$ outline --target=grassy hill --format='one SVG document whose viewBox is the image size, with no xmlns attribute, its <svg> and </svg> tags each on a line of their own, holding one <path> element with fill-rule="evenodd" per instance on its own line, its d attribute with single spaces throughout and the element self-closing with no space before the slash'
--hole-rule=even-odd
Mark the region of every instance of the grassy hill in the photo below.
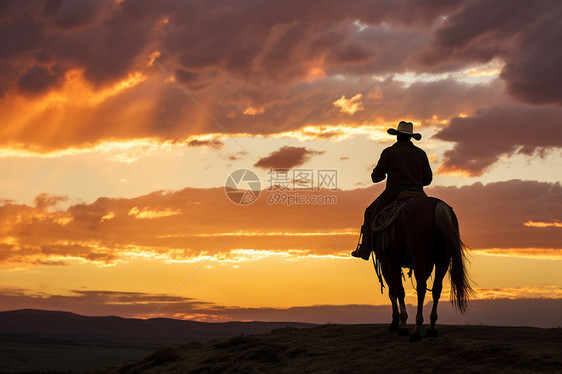
<svg viewBox="0 0 562 374">
<path fill-rule="evenodd" d="M 440 337 L 426 338 L 419 342 L 412 342 L 406 337 L 401 337 L 387 331 L 387 327 L 382 325 L 324 325 L 305 329 L 289 328 L 278 329 L 266 334 L 250 336 L 239 336 L 228 339 L 204 343 L 194 342 L 178 346 L 161 347 L 145 359 L 118 367 L 110 372 L 127 374 L 138 373 L 363 373 L 371 372 L 392 373 L 448 373 L 452 372 L 463 373 L 511 373 L 562 372 L 562 330 L 521 327 L 459 326 L 441 326 L 439 331 Z"/>
</svg>

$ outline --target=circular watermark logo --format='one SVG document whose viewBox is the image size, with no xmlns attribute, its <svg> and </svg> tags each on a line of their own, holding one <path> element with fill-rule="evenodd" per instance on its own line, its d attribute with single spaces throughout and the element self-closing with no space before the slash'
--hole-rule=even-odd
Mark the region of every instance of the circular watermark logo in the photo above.
<svg viewBox="0 0 562 374">
<path fill-rule="evenodd" d="M 239 169 L 232 172 L 228 177 L 225 184 L 225 191 L 227 196 L 233 203 L 241 205 L 247 205 L 253 203 L 259 196 L 261 189 L 261 183 L 256 173 L 248 169 Z"/>
</svg>

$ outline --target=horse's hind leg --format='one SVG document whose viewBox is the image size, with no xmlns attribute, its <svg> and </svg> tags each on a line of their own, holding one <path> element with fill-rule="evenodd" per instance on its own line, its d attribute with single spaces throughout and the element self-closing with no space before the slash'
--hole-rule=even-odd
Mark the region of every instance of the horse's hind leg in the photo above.
<svg viewBox="0 0 562 374">
<path fill-rule="evenodd" d="M 430 324 L 426 333 L 427 337 L 436 337 L 437 335 L 436 322 L 438 318 L 437 309 L 438 304 L 442 290 L 443 279 L 448 269 L 449 259 L 436 264 L 435 271 L 435 278 L 432 289 L 433 303 L 432 310 L 430 316 Z"/>
</svg>

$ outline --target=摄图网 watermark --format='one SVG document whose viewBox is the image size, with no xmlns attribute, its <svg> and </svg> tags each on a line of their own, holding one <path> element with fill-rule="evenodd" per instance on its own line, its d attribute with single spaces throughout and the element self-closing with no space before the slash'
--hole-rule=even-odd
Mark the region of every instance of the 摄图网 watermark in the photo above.
<svg viewBox="0 0 562 374">
<path fill-rule="evenodd" d="M 288 205 L 337 204 L 337 196 L 324 193 L 328 191 L 336 191 L 338 187 L 338 169 L 321 169 L 297 168 L 293 169 L 281 168 L 273 168 L 268 171 L 267 176 L 268 187 L 262 191 L 260 179 L 256 173 L 249 169 L 239 169 L 232 172 L 228 177 L 225 184 L 225 191 L 228 198 L 234 203 L 240 205 L 248 205 L 256 201 L 262 192 L 267 193 L 266 202 L 270 205 Z M 319 193 L 311 194 L 314 190 Z"/>
</svg>

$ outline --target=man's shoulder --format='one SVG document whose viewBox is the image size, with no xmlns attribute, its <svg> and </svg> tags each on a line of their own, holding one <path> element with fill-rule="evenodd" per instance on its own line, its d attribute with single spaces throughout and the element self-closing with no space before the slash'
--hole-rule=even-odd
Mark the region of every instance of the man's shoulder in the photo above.
<svg viewBox="0 0 562 374">
<path fill-rule="evenodd" d="M 413 144 L 412 145 L 412 146 L 416 151 L 417 152 L 425 154 L 425 151 L 421 148 Z"/>
<path fill-rule="evenodd" d="M 406 152 L 411 154 L 412 152 L 418 155 L 423 156 L 427 156 L 425 152 L 422 148 L 418 147 L 411 142 L 406 142 L 402 143 L 400 142 L 396 142 L 391 146 L 382 151 L 384 152 L 386 151 L 390 153 L 399 152 Z"/>
<path fill-rule="evenodd" d="M 412 142 L 408 142 L 407 148 L 415 151 L 416 152 L 425 154 L 425 151 L 421 148 L 417 146 Z"/>
<path fill-rule="evenodd" d="M 391 151 L 395 148 L 395 144 L 392 144 L 394 145 L 384 148 L 383 151 L 380 153 L 385 153 L 385 152 L 387 153 Z"/>
<path fill-rule="evenodd" d="M 425 152 L 420 148 L 411 142 L 396 142 L 391 146 L 384 149 L 384 151 L 388 150 L 407 149 L 414 149 L 417 151 Z"/>
<path fill-rule="evenodd" d="M 388 155 L 388 154 L 393 152 L 395 150 L 394 145 L 387 147 L 382 150 L 381 155 L 381 156 L 384 155 Z"/>
</svg>

